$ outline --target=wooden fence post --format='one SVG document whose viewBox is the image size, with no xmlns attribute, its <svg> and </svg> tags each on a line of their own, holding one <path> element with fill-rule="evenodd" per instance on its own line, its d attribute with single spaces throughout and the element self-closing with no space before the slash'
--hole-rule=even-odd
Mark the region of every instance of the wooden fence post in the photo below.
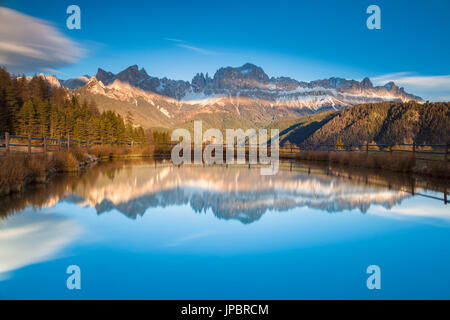
<svg viewBox="0 0 450 320">
<path fill-rule="evenodd" d="M 9 134 L 7 131 L 5 134 L 5 145 L 6 153 L 8 154 L 10 150 L 10 144 L 9 140 L 10 140 Z"/>
<path fill-rule="evenodd" d="M 416 150 L 416 145 L 414 141 L 413 146 L 413 155 L 415 158 L 416 154 L 415 156 Z"/>
<path fill-rule="evenodd" d="M 70 133 L 68 133 L 67 138 L 67 151 L 71 150 L 70 149 Z"/>
<path fill-rule="evenodd" d="M 48 153 L 47 152 L 47 139 L 45 135 L 43 138 L 44 154 Z"/>
<path fill-rule="evenodd" d="M 445 161 L 448 161 L 448 155 L 449 147 L 450 143 L 448 143 L 446 144 L 445 157 Z"/>
<path fill-rule="evenodd" d="M 366 155 L 368 155 L 369 151 L 369 142 L 366 142 Z"/>
<path fill-rule="evenodd" d="M 28 135 L 28 154 L 31 155 L 31 137 L 32 136 Z"/>
</svg>

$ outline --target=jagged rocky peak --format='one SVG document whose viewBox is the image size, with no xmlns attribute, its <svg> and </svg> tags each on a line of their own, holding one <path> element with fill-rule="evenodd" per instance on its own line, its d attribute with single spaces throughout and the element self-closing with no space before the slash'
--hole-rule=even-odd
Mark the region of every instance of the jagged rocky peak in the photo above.
<svg viewBox="0 0 450 320">
<path fill-rule="evenodd" d="M 133 86 L 138 86 L 144 81 L 152 79 L 147 73 L 144 68 L 139 69 L 138 65 L 132 65 L 124 70 L 117 74 L 112 73 L 99 68 L 96 75 L 97 79 L 106 85 L 110 84 L 117 80 L 128 83 Z"/>
<path fill-rule="evenodd" d="M 262 68 L 252 64 L 247 63 L 242 66 L 236 68 L 230 67 L 222 68 L 217 71 L 214 76 L 213 83 L 215 89 L 250 89 L 256 87 L 261 87 L 261 86 L 269 83 L 269 78 Z"/>
<path fill-rule="evenodd" d="M 242 66 L 235 69 L 239 72 L 239 73 L 249 78 L 256 79 L 263 82 L 268 82 L 269 78 L 262 68 L 250 63 L 247 63 Z"/>
<path fill-rule="evenodd" d="M 115 75 L 111 72 L 108 72 L 100 68 L 99 67 L 96 76 L 96 78 L 104 84 L 107 85 L 113 82 L 114 80 Z"/>
<path fill-rule="evenodd" d="M 298 88 L 299 87 L 306 87 L 307 84 L 303 82 L 300 82 L 296 80 L 289 77 L 272 77 L 270 80 L 271 83 L 275 85 L 277 89 L 282 90 L 294 90 Z"/>
<path fill-rule="evenodd" d="M 101 80 L 99 81 L 96 76 L 92 76 L 84 87 L 81 88 L 81 90 L 87 90 L 91 92 L 91 93 L 100 94 L 105 94 L 105 87 Z"/>
<path fill-rule="evenodd" d="M 369 78 L 367 77 L 365 78 L 361 81 L 361 87 L 364 89 L 373 89 L 373 84 Z"/>
<path fill-rule="evenodd" d="M 142 82 L 149 79 L 150 78 L 144 68 L 139 69 L 137 65 L 132 65 L 134 66 L 131 66 L 119 73 L 115 76 L 115 80 L 120 80 L 118 81 L 126 82 L 134 86 L 137 86 Z"/>
<path fill-rule="evenodd" d="M 390 92 L 394 92 L 393 93 L 399 90 L 398 86 L 393 82 L 391 81 L 387 83 L 383 86 Z"/>
<path fill-rule="evenodd" d="M 90 87 L 99 86 L 104 87 L 104 86 L 103 82 L 98 80 L 96 76 L 92 76 L 89 80 L 86 85 L 86 87 Z"/>
<path fill-rule="evenodd" d="M 99 81 L 97 77 L 94 75 L 89 79 L 88 83 L 97 83 Z"/>
<path fill-rule="evenodd" d="M 384 85 L 384 87 L 390 94 L 395 95 L 402 95 L 406 94 L 403 87 L 399 88 L 394 82 L 390 81 Z"/>
<path fill-rule="evenodd" d="M 197 93 L 202 91 L 205 89 L 206 85 L 207 84 L 206 79 L 203 73 L 197 73 L 192 80 L 191 83 L 193 91 Z"/>
<path fill-rule="evenodd" d="M 197 73 L 194 77 L 191 82 L 192 90 L 197 93 L 202 91 L 211 86 L 212 82 L 212 80 L 209 76 L 207 72 L 205 76 L 203 73 Z"/>
</svg>

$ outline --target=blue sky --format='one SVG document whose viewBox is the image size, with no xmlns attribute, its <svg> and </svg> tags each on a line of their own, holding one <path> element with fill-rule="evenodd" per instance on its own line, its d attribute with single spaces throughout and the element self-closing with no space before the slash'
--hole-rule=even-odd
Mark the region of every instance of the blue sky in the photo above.
<svg viewBox="0 0 450 320">
<path fill-rule="evenodd" d="M 217 68 L 224 66 L 239 66 L 249 61 L 261 66 L 269 76 L 290 76 L 299 80 L 313 80 L 335 76 L 358 79 L 368 76 L 378 85 L 390 80 L 396 81 L 407 89 L 432 100 L 450 100 L 450 24 L 447 17 L 450 12 L 450 0 L 398 0 L 394 1 L 372 0 L 315 1 L 243 1 L 227 0 L 199 1 L 73 1 L 56 0 L 50 1 L 23 1 L 5 0 L 3 6 L 48 22 L 65 37 L 71 39 L 79 50 L 72 59 L 50 69 L 58 72 L 61 79 L 87 74 L 95 74 L 98 67 L 117 73 L 130 65 L 137 64 L 153 76 L 190 80 L 198 72 L 209 72 L 212 76 Z M 67 30 L 66 25 L 66 7 L 76 3 L 81 9 L 81 30 Z M 365 26 L 368 15 L 365 8 L 376 3 L 381 9 L 381 30 L 370 30 Z"/>
</svg>

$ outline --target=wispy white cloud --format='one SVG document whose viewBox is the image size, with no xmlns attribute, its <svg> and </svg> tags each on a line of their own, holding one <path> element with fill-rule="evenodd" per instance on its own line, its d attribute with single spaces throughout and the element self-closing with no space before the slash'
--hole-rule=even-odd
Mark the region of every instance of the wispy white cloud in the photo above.
<svg viewBox="0 0 450 320">
<path fill-rule="evenodd" d="M 182 43 L 186 41 L 178 39 L 172 38 L 164 38 L 165 40 L 173 42 Z"/>
<path fill-rule="evenodd" d="M 215 52 L 208 50 L 204 49 L 194 46 L 183 44 L 177 44 L 177 46 L 190 50 L 203 54 L 210 55 L 215 53 Z"/>
<path fill-rule="evenodd" d="M 16 73 L 25 73 L 36 72 L 54 69 L 77 62 L 84 52 L 76 43 L 65 36 L 48 22 L 29 16 L 8 8 L 0 7 L 0 65 L 6 66 L 9 71 Z"/>
<path fill-rule="evenodd" d="M 450 75 L 434 75 L 430 76 L 424 75 L 418 75 L 411 72 L 398 72 L 400 73 L 395 73 L 383 75 L 372 78 L 373 83 L 376 85 L 383 85 L 391 81 L 395 82 L 398 86 L 403 87 L 408 91 L 421 96 L 426 99 L 429 99 L 435 101 L 449 101 L 450 93 Z"/>
<path fill-rule="evenodd" d="M 413 74 L 409 72 L 400 72 L 398 73 L 393 73 L 382 75 L 375 77 L 371 78 L 372 82 L 376 85 L 383 85 L 390 81 L 394 81 L 391 79 L 398 79 Z"/>
<path fill-rule="evenodd" d="M 403 72 L 399 73 L 396 73 L 379 76 L 372 79 L 375 84 L 384 84 L 390 81 L 392 81 L 402 86 L 408 86 L 406 85 L 414 86 L 429 87 L 439 89 L 450 89 L 450 75 L 429 76 L 425 76 L 415 75 L 409 72 Z"/>
<path fill-rule="evenodd" d="M 194 46 L 190 44 L 183 40 L 174 38 L 163 38 L 168 41 L 174 42 L 176 46 L 193 51 L 199 53 L 206 55 L 211 55 L 216 54 L 216 52 L 198 47 L 199 46 Z"/>
</svg>

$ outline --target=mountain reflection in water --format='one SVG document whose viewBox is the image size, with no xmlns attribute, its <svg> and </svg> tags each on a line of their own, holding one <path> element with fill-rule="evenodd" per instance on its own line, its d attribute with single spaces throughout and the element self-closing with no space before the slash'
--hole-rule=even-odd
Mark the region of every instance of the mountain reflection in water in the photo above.
<svg viewBox="0 0 450 320">
<path fill-rule="evenodd" d="M 382 172 L 325 166 L 311 163 L 282 162 L 278 175 L 261 177 L 259 167 L 237 166 L 175 166 L 169 162 L 130 160 L 105 162 L 78 174 L 57 175 L 46 184 L 30 187 L 23 193 L 0 198 L 0 299 L 224 299 L 399 298 L 448 298 L 450 258 L 444 253 L 450 250 L 450 212 L 444 203 L 448 182 Z M 383 269 L 385 288 L 375 295 L 366 288 L 366 267 L 372 263 Z M 69 265 L 78 265 L 82 271 L 82 290 L 75 292 L 66 288 L 66 270 Z"/>
<path fill-rule="evenodd" d="M 209 210 L 219 219 L 235 219 L 245 223 L 251 223 L 260 219 L 263 214 L 270 210 L 285 211 L 293 208 L 308 207 L 332 213 L 352 209 L 358 209 L 364 213 L 375 203 L 389 209 L 414 193 L 420 192 L 422 185 L 409 178 L 388 178 L 366 172 L 340 171 L 335 169 L 283 163 L 283 167 L 276 176 L 261 176 L 259 169 L 245 166 L 174 166 L 168 162 L 162 163 L 139 161 L 105 163 L 78 176 L 60 176 L 45 187 L 38 187 L 24 195 L 18 195 L 2 199 L 2 213 L 6 214 L 23 209 L 29 205 L 44 207 L 52 206 L 61 201 L 75 203 L 81 206 L 95 207 L 98 215 L 115 209 L 133 220 L 146 213 L 150 208 L 189 204 L 194 211 L 200 213 Z"/>
</svg>

